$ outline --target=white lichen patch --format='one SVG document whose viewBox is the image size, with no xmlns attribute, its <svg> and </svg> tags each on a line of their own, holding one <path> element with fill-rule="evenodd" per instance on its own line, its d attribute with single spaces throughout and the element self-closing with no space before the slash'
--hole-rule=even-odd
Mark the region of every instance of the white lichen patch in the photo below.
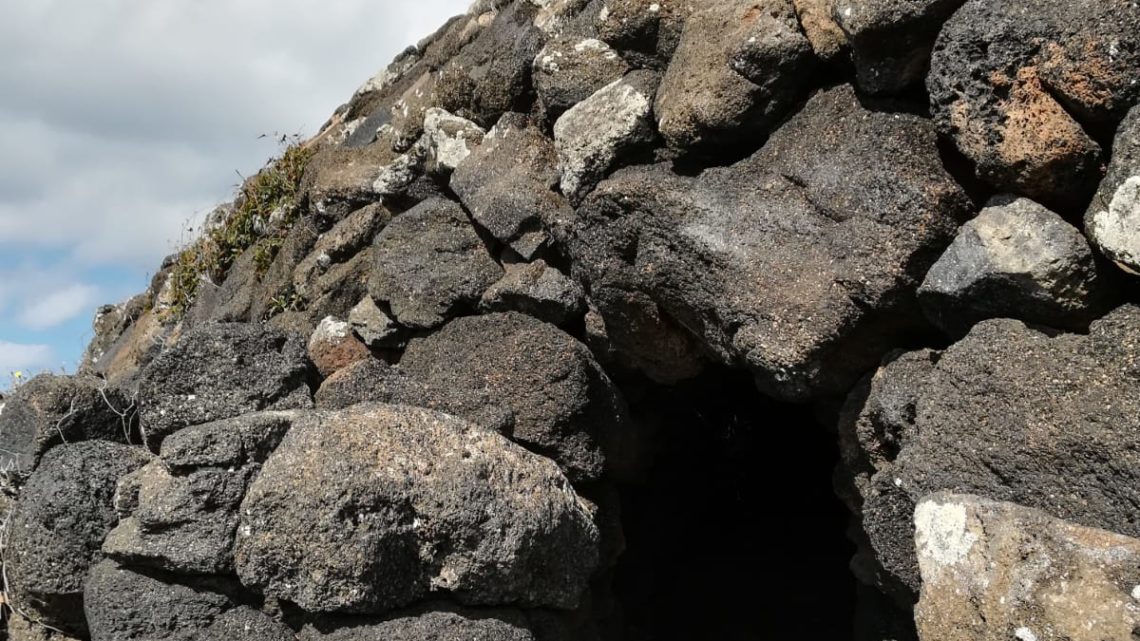
<svg viewBox="0 0 1140 641">
<path fill-rule="evenodd" d="M 1131 176 L 1116 191 L 1108 209 L 1095 213 L 1091 219 L 1090 232 L 1093 241 L 1106 256 L 1131 270 L 1140 271 L 1140 176 Z"/>
<path fill-rule="evenodd" d="M 442 109 L 433 108 L 426 111 L 424 123 L 424 136 L 428 154 L 438 168 L 447 171 L 452 171 L 462 162 L 483 139 L 484 131 L 473 122 L 454 115 Z"/>
<path fill-rule="evenodd" d="M 566 112 L 556 123 L 554 128 L 555 144 L 558 150 L 562 175 L 561 186 L 564 194 L 574 195 L 589 187 L 591 182 L 601 177 L 612 165 L 629 141 L 633 140 L 647 124 L 651 109 L 650 97 L 620 80 L 604 87 Z"/>
<path fill-rule="evenodd" d="M 964 505 L 949 503 L 941 503 L 935 500 L 926 500 L 917 506 L 914 517 L 916 530 L 915 541 L 920 563 L 925 571 L 927 564 L 932 563 L 939 566 L 951 566 L 963 561 L 978 540 L 978 536 L 967 527 L 967 511 Z"/>
<path fill-rule="evenodd" d="M 1037 636 L 1028 628 L 1023 626 L 1018 628 L 1014 632 L 1014 636 L 1020 641 L 1037 641 Z"/>
</svg>

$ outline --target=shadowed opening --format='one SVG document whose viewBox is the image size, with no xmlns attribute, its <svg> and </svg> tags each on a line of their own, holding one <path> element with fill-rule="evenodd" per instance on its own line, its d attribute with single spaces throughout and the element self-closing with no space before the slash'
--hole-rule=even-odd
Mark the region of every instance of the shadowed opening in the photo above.
<svg viewBox="0 0 1140 641">
<path fill-rule="evenodd" d="M 655 388 L 633 407 L 638 414 L 658 421 L 657 453 L 648 485 L 622 488 L 622 509 L 627 548 L 618 565 L 615 589 L 624 614 L 624 639 L 631 641 L 678 639 L 716 639 L 720 641 L 783 639 L 852 639 L 856 585 L 848 565 L 854 549 L 845 536 L 849 514 L 832 489 L 832 474 L 839 455 L 835 436 L 813 418 L 809 407 L 777 403 L 760 395 L 746 373 L 715 369 L 697 379 L 672 387 Z"/>
</svg>

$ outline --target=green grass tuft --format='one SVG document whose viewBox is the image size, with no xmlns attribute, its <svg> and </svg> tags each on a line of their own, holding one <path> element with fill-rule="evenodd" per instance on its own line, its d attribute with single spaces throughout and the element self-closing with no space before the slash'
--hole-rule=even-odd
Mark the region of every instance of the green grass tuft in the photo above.
<svg viewBox="0 0 1140 641">
<path fill-rule="evenodd" d="M 313 154 L 313 150 L 295 141 L 256 175 L 243 183 L 234 202 L 234 208 L 223 222 L 209 229 L 199 238 L 181 251 L 173 269 L 173 303 L 169 312 L 174 319 L 181 318 L 194 302 L 202 275 L 215 282 L 222 282 L 237 257 L 255 245 L 254 261 L 259 273 L 264 273 L 276 256 L 291 225 L 297 219 L 301 180 L 305 169 Z"/>
</svg>

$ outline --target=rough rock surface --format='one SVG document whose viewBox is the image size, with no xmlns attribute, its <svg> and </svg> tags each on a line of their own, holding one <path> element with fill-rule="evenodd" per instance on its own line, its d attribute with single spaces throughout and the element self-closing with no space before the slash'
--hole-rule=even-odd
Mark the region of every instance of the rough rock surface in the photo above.
<svg viewBox="0 0 1140 641">
<path fill-rule="evenodd" d="M 1042 509 L 1055 517 L 1136 537 L 1140 532 L 1131 510 L 1119 507 L 1140 501 L 1138 446 L 1140 399 L 1134 392 L 1140 344 L 1140 308 L 1125 305 L 1092 324 L 1088 335 L 1060 334 L 1052 337 L 1012 320 L 989 320 L 976 325 L 966 338 L 941 353 L 926 351 L 907 355 L 884 365 L 866 390 L 853 394 L 842 429 L 851 502 L 860 515 L 869 546 L 860 553 L 878 560 L 865 565 L 864 580 L 914 594 L 919 586 L 911 517 L 915 505 L 927 494 L 943 490 L 971 493 Z M 878 564 L 887 576 L 872 576 Z"/>
<path fill-rule="evenodd" d="M 600 181 L 623 156 L 652 141 L 655 135 L 651 127 L 652 101 L 658 82 L 658 76 L 651 72 L 634 72 L 604 87 L 572 107 L 559 118 L 554 127 L 554 138 L 562 173 L 561 192 L 576 203 Z"/>
<path fill-rule="evenodd" d="M 140 384 L 142 429 L 149 447 L 156 450 L 164 438 L 183 427 L 238 416 L 245 413 L 269 409 L 294 409 L 311 407 L 312 402 L 308 382 L 311 366 L 306 355 L 304 341 L 298 336 L 252 325 L 236 324 L 208 324 L 187 332 L 175 346 L 161 354 L 144 372 Z"/>
<path fill-rule="evenodd" d="M 1140 70 L 1140 6 L 1123 0 L 1046 0 L 1034 4 L 1031 9 L 1017 0 L 970 0 L 947 21 L 935 45 L 928 82 L 932 111 L 941 131 L 952 137 L 959 149 L 977 165 L 977 175 L 1000 189 L 1026 195 L 1046 205 L 1066 209 L 1084 207 L 1095 186 L 1103 156 L 1101 147 L 1089 131 L 1116 126 L 1140 94 L 1140 86 L 1134 80 Z"/>
<path fill-rule="evenodd" d="M 508 245 L 525 259 L 531 259 L 549 240 L 549 228 L 557 226 L 570 218 L 572 212 L 564 198 L 554 191 L 560 180 L 558 159 L 554 143 L 522 114 L 511 113 L 501 118 L 484 139 L 483 144 L 458 166 L 452 177 L 450 185 L 474 219 L 496 239 Z"/>
<path fill-rule="evenodd" d="M 1121 125 L 1114 142 L 1112 159 L 1105 177 L 1087 211 L 1084 222 L 1091 242 L 1107 257 L 1132 274 L 1140 274 L 1140 106 L 1132 110 Z"/>
<path fill-rule="evenodd" d="M 597 560 L 598 533 L 585 507 L 555 465 L 506 441 L 502 437 L 444 414 L 406 406 L 361 405 L 295 426 L 266 463 L 244 499 L 236 549 L 237 571 L 244 584 L 316 612 L 378 613 L 442 592 L 466 604 L 575 607 Z"/>
<path fill-rule="evenodd" d="M 315 396 L 318 409 L 341 409 L 364 402 L 376 402 L 419 407 L 436 410 L 456 416 L 496 433 L 508 434 L 515 419 L 510 410 L 495 403 L 488 390 L 453 387 L 446 381 L 434 381 L 413 377 L 398 368 L 376 359 L 368 359 L 354 364 L 339 371 L 325 380 Z"/>
<path fill-rule="evenodd" d="M 584 38 L 572 35 L 567 35 L 550 40 L 534 59 L 533 80 L 538 97 L 547 113 L 555 118 L 587 98 L 601 88 L 621 78 L 630 68 L 620 54 L 605 43 L 595 38 Z"/>
<path fill-rule="evenodd" d="M 591 299 L 607 325 L 634 336 L 609 335 L 618 350 L 631 353 L 635 362 L 655 361 L 666 341 L 641 339 L 636 333 L 644 326 L 648 335 L 661 310 L 698 338 L 719 361 L 751 367 L 762 390 L 789 399 L 803 399 L 822 390 L 843 390 L 884 352 L 875 343 L 889 337 L 888 327 L 908 324 L 906 292 L 915 287 L 967 212 L 968 199 L 939 163 L 933 132 L 925 120 L 864 110 L 849 87 L 818 94 L 754 156 L 729 168 L 707 170 L 695 179 L 678 175 L 662 165 L 625 169 L 601 184 L 579 211 L 582 220 L 571 245 L 578 277 L 591 283 Z M 868 171 L 850 175 L 846 169 L 856 163 L 869 164 Z"/>
<path fill-rule="evenodd" d="M 515 311 L 525 313 L 555 325 L 561 325 L 578 317 L 584 312 L 585 300 L 582 288 L 574 281 L 541 259 L 534 262 L 506 266 L 506 275 L 484 292 L 479 308 L 485 312 L 498 312 Z"/>
<path fill-rule="evenodd" d="M 431 328 L 443 324 L 449 316 L 477 303 L 484 290 L 501 277 L 503 270 L 490 255 L 462 209 L 452 202 L 434 198 L 399 216 L 377 236 L 369 290 L 374 300 L 389 305 L 396 321 L 408 327 Z"/>
<path fill-rule="evenodd" d="M 350 323 L 330 316 L 322 320 L 309 338 L 307 349 L 308 356 L 321 375 L 325 377 L 357 361 L 371 357 L 367 348 L 354 334 Z"/>
<path fill-rule="evenodd" d="M 88 621 L 92 641 L 146 640 L 157 641 L 187 641 L 213 638 L 202 634 L 220 616 L 235 605 L 232 598 L 211 590 L 212 585 L 181 583 L 162 573 L 145 573 L 120 566 L 112 561 L 104 561 L 93 566 L 86 578 L 82 607 Z"/>
<path fill-rule="evenodd" d="M 1103 289 L 1091 248 L 1080 231 L 1049 210 L 1025 198 L 1001 197 L 994 200 L 976 217 L 961 227 L 955 240 L 928 273 L 917 294 L 930 320 L 952 334 L 960 336 L 981 319 L 1006 317 L 1058 328 L 1083 329 L 1102 308 Z"/>
<path fill-rule="evenodd" d="M 339 623 L 327 622 L 306 626 L 298 637 L 303 641 L 365 641 L 376 639 L 399 641 L 426 641 L 440 639 L 477 639 L 481 641 L 535 641 L 536 639 L 524 617 L 517 611 L 495 609 L 472 611 L 449 608 L 440 610 L 429 610 L 392 616 L 382 620 L 357 620 Z"/>
<path fill-rule="evenodd" d="M 921 500 L 944 489 L 1025 505 L 1074 524 L 1138 538 L 1138 308 L 1135 276 L 1140 266 L 1140 4 L 1124 0 L 481 0 L 403 52 L 358 89 L 267 183 L 249 182 L 205 222 L 211 233 L 163 261 L 144 294 L 100 310 L 79 377 L 39 378 L 0 398 L 0 514 L 6 522 L 51 503 L 60 533 L 82 529 L 85 552 L 34 568 L 56 578 L 74 619 L 80 589 L 92 640 L 358 638 L 580 641 L 686 638 L 843 638 L 916 641 L 914 604 L 921 588 L 913 516 Z M 1097 602 L 1128 608 L 1125 584 L 1096 595 L 989 612 L 983 639 L 1130 638 L 1139 627 L 1106 630 Z M 1028 549 L 968 572 L 991 587 L 970 602 L 924 619 L 923 641 L 973 635 L 973 623 L 926 625 L 982 613 L 1007 576 L 1054 581 Z M 69 471 L 90 481 L 47 501 L 35 493 L 35 458 L 78 447 L 108 450 Z M 1001 531 L 1029 546 L 1061 525 L 1028 516 Z M 29 604 L 31 627 L 11 617 L 9 639 L 54 637 Z M 131 403 L 139 407 L 138 435 L 157 456 L 129 449 Z M 265 205 L 234 235 L 225 226 L 251 202 Z M 781 589 L 764 591 L 739 578 L 772 575 Z M 1066 585 L 1088 587 L 1096 572 L 1087 564 Z M 841 469 L 831 478 L 834 435 L 840 435 Z M 360 21 L 393 18 L 382 2 Z M 129 451 L 146 459 L 117 477 Z M 761 504 L 761 528 L 744 521 Z M 62 554 L 50 540 L 33 554 Z M 99 527 L 75 525 L 95 512 Z"/>
<path fill-rule="evenodd" d="M 5 552 L 4 567 L 6 602 L 38 621 L 81 637 L 88 631 L 82 611 L 84 580 L 88 567 L 100 559 L 99 549 L 103 539 L 117 521 L 112 501 L 118 479 L 143 465 L 152 457 L 143 449 L 104 441 L 89 441 L 59 446 L 50 451 L 22 490 L 20 499 L 5 525 Z"/>
<path fill-rule="evenodd" d="M 809 42 L 800 29 L 791 0 L 725 0 L 705 5 L 698 11 L 688 11 L 677 48 L 663 77 L 654 107 L 660 132 L 671 146 L 683 150 L 721 144 L 738 144 L 741 136 L 762 134 L 798 100 L 807 83 L 814 60 Z"/>
<path fill-rule="evenodd" d="M 850 44 L 860 88 L 873 94 L 899 92 L 924 78 L 928 69 L 931 49 L 943 23 L 965 0 L 835 0 L 832 12 L 837 24 Z"/>
<path fill-rule="evenodd" d="M 21 385 L 9 396 L 5 398 L 0 416 L 0 467 L 27 473 L 32 470 L 46 451 L 59 444 L 87 440 L 104 440 L 122 443 L 140 443 L 135 403 L 124 391 L 93 376 L 70 377 L 42 374 Z"/>
<path fill-rule="evenodd" d="M 507 313 L 457 319 L 430 337 L 413 341 L 408 347 L 400 364 L 401 370 L 435 388 L 465 392 L 466 412 L 477 411 L 482 403 L 504 409 L 511 418 L 508 437 L 558 462 L 573 481 L 600 477 L 605 467 L 604 445 L 628 428 L 625 402 L 585 346 L 553 326 L 522 314 Z"/>
<path fill-rule="evenodd" d="M 115 505 L 120 514 L 119 524 L 106 537 L 102 549 L 106 555 L 126 564 L 151 567 L 187 575 L 232 573 L 233 569 L 233 545 L 239 518 L 238 509 L 248 484 L 260 469 L 260 465 L 281 440 L 293 423 L 304 418 L 298 412 L 264 412 L 185 428 L 167 438 L 162 444 L 161 458 L 122 478 L 117 489 Z"/>
<path fill-rule="evenodd" d="M 936 494 L 920 502 L 915 511 L 916 545 L 923 581 L 922 595 L 916 609 L 916 622 L 921 638 L 951 641 L 995 641 L 1008 639 L 1050 641 L 1131 640 L 1140 621 L 1140 540 L 1055 519 L 1041 511 L 966 495 Z"/>
<path fill-rule="evenodd" d="M 348 321 L 356 335 L 369 347 L 377 348 L 387 346 L 397 341 L 401 333 L 401 328 L 392 318 L 377 306 L 370 296 L 366 296 L 349 312 Z"/>
</svg>

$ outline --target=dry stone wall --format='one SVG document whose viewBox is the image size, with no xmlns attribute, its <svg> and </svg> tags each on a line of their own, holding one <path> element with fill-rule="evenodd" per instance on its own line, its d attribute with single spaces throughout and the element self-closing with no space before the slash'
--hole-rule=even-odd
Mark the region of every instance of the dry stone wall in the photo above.
<svg viewBox="0 0 1140 641">
<path fill-rule="evenodd" d="M 99 311 L 79 375 L 37 377 L 0 402 L 4 589 L 8 638 L 110 641 L 174 639 L 551 641 L 804 638 L 903 639 L 1135 640 L 1140 619 L 1140 390 L 1140 4 L 1126 0 L 479 0 L 366 82 L 297 153 L 287 201 L 257 215 L 253 238 L 207 269 L 189 270 L 185 254 L 165 260 L 146 293 Z M 812 602 L 807 580 L 825 559 L 850 555 L 825 501 L 809 505 L 796 476 L 749 486 L 759 467 L 827 477 L 835 461 L 835 493 L 850 512 L 851 570 L 838 562 L 828 575 L 859 601 Z M 668 521 L 670 514 L 713 514 L 659 498 L 710 479 L 708 505 L 732 507 L 699 526 Z M 215 231 L 248 214 L 253 182 L 207 223 Z M 794 522 L 822 537 L 817 548 L 765 544 Z M 768 560 L 761 573 L 692 562 L 713 555 Z M 663 564 L 654 554 L 681 533 L 694 538 Z M 764 524 L 753 539 L 717 534 L 750 521 Z M 784 449 L 798 442 L 835 443 L 833 448 Z M 789 437 L 812 429 L 822 442 Z"/>
</svg>

